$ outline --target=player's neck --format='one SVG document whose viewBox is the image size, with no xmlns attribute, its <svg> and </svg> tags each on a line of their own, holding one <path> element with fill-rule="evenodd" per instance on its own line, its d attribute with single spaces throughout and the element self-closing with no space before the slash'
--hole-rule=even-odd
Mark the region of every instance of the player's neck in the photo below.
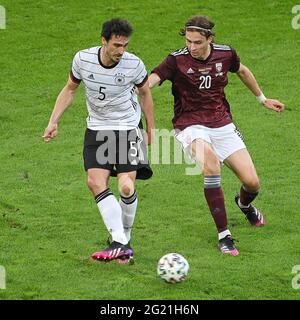
<svg viewBox="0 0 300 320">
<path fill-rule="evenodd" d="M 207 48 L 205 51 L 205 52 L 198 57 L 196 58 L 199 60 L 206 60 L 209 56 L 211 52 L 211 47 L 209 44 Z"/>
<path fill-rule="evenodd" d="M 101 64 L 105 66 L 106 67 L 110 67 L 116 64 L 116 62 L 111 59 L 106 53 L 106 51 L 104 47 L 102 47 L 100 51 L 100 56 Z"/>
</svg>

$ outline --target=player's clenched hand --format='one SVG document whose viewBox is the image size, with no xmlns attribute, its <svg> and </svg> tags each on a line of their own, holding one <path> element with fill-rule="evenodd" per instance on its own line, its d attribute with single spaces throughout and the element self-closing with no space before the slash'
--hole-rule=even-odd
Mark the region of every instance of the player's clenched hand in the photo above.
<svg viewBox="0 0 300 320">
<path fill-rule="evenodd" d="M 284 104 L 277 100 L 273 99 L 266 99 L 264 103 L 262 104 L 267 108 L 273 110 L 277 112 L 283 112 L 284 110 L 284 106 L 285 108 Z"/>
<path fill-rule="evenodd" d="M 45 128 L 44 135 L 41 137 L 43 137 L 45 142 L 49 142 L 50 141 L 54 138 L 55 138 L 58 132 L 58 128 L 57 124 L 49 124 L 46 129 Z"/>
</svg>

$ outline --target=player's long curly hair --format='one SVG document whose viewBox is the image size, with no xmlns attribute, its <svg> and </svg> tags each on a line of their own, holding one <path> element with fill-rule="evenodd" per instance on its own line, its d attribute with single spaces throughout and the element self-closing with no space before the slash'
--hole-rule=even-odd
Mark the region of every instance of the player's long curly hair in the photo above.
<svg viewBox="0 0 300 320">
<path fill-rule="evenodd" d="M 203 35 L 207 38 L 210 36 L 215 36 L 215 34 L 212 30 L 215 24 L 207 17 L 205 16 L 193 16 L 185 23 L 185 27 L 181 29 L 180 30 L 179 34 L 183 36 L 185 36 L 186 32 L 186 30 L 193 30 L 197 31 Z M 203 28 L 204 30 L 193 28 L 193 26 L 196 27 Z"/>
</svg>

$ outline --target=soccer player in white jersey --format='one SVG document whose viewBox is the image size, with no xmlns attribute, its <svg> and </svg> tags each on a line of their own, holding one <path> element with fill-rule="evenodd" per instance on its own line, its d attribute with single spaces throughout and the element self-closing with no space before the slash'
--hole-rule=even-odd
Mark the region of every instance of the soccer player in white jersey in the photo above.
<svg viewBox="0 0 300 320">
<path fill-rule="evenodd" d="M 239 133 L 233 122 L 229 104 L 226 99 L 224 89 L 228 82 L 227 73 L 232 72 L 237 74 L 241 80 L 265 107 L 279 113 L 284 110 L 284 106 L 280 101 L 266 98 L 259 87 L 255 78 L 250 70 L 242 64 L 235 50 L 227 45 L 220 45 L 213 43 L 213 31 L 214 23 L 204 16 L 196 16 L 189 19 L 181 31 L 181 35 L 185 37 L 186 47 L 172 53 L 158 66 L 152 72 L 149 78 L 150 88 L 167 80 L 172 81 L 172 92 L 174 96 L 174 112 L 173 125 L 177 132 L 176 137 L 181 144 L 184 150 L 202 166 L 204 178 L 204 194 L 218 231 L 219 248 L 222 253 L 234 256 L 240 254 L 236 248 L 228 226 L 223 192 L 221 186 L 221 175 L 220 163 L 225 163 L 236 175 L 242 183 L 239 195 L 235 197 L 236 203 L 244 214 L 251 225 L 259 227 L 264 225 L 264 217 L 252 203 L 258 194 L 260 183 L 253 162 Z"/>
<path fill-rule="evenodd" d="M 141 123 L 141 107 L 144 114 L 147 126 L 145 135 L 148 144 L 152 143 L 154 130 L 153 103 L 148 83 L 147 71 L 141 59 L 134 55 L 126 52 L 130 37 L 133 29 L 127 20 L 113 19 L 103 24 L 101 33 L 102 45 L 77 52 L 73 60 L 72 68 L 66 85 L 59 94 L 47 127 L 43 135 L 45 143 L 57 136 L 58 122 L 64 112 L 71 104 L 76 91 L 81 81 L 84 86 L 88 113 L 83 154 L 88 186 L 93 194 L 104 223 L 112 238 L 109 247 L 92 255 L 93 259 L 104 261 L 116 260 L 121 263 L 127 263 L 133 256 L 133 251 L 130 246 L 131 232 L 137 208 L 137 195 L 135 189 L 135 179 L 148 179 L 153 175 L 147 161 L 146 145 L 139 127 Z M 110 175 L 117 176 L 120 195 L 119 202 L 109 188 L 109 179 Z M 140 98 L 140 105 L 135 90 L 137 88 Z"/>
</svg>

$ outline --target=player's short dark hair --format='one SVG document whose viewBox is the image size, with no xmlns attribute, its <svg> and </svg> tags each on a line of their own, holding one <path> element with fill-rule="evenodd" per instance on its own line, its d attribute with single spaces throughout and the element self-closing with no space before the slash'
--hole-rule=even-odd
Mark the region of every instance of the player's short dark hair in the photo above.
<svg viewBox="0 0 300 320">
<path fill-rule="evenodd" d="M 180 30 L 180 35 L 185 36 L 186 32 L 186 30 L 193 30 L 197 31 L 208 38 L 210 36 L 214 36 L 215 34 L 212 30 L 215 24 L 208 17 L 204 16 L 193 16 L 185 23 L 185 27 Z M 200 29 L 194 28 L 192 27 L 197 27 Z"/>
<path fill-rule="evenodd" d="M 123 36 L 128 37 L 132 34 L 133 30 L 130 24 L 127 20 L 119 19 L 120 18 L 115 18 L 110 20 L 103 23 L 102 27 L 101 36 L 104 37 L 107 41 L 110 40 L 113 35 L 119 36 Z"/>
</svg>

